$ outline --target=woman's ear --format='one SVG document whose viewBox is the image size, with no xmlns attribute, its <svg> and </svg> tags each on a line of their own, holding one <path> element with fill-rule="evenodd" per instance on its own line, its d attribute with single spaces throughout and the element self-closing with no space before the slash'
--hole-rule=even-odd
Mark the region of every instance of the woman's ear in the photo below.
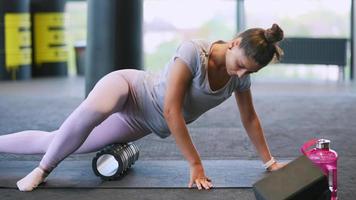
<svg viewBox="0 0 356 200">
<path fill-rule="evenodd" d="M 238 46 L 240 44 L 241 38 L 240 37 L 229 41 L 228 43 L 228 47 L 230 50 L 236 46 Z"/>
<path fill-rule="evenodd" d="M 228 49 L 230 49 L 230 51 L 233 46 L 233 40 L 231 40 L 227 42 L 228 44 Z"/>
</svg>

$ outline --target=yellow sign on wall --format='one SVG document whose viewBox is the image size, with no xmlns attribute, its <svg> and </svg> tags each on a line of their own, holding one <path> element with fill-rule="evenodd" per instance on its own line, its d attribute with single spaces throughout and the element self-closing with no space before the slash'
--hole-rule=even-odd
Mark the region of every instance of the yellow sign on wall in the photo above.
<svg viewBox="0 0 356 200">
<path fill-rule="evenodd" d="M 23 65 L 30 65 L 32 60 L 31 39 L 31 29 L 30 14 L 28 13 L 6 13 L 4 17 L 5 39 L 5 65 L 7 70 L 13 69 L 17 69 L 18 66 Z"/>
<path fill-rule="evenodd" d="M 68 57 L 68 52 L 65 40 L 64 15 L 63 13 L 34 13 L 34 20 L 35 52 L 35 63 L 38 64 L 52 62 L 66 62 Z"/>
</svg>

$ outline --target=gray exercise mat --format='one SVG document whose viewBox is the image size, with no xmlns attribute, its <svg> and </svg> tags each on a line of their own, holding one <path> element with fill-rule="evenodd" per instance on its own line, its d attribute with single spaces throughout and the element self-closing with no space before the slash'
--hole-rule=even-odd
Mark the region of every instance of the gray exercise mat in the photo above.
<svg viewBox="0 0 356 200">
<path fill-rule="evenodd" d="M 95 175 L 92 169 L 91 161 L 63 161 L 58 166 L 47 178 L 46 182 L 39 185 L 38 188 L 188 188 L 189 178 L 189 166 L 187 162 L 182 160 L 139 160 L 130 168 L 125 176 L 119 180 L 109 181 L 104 181 L 99 177 Z M 251 188 L 253 184 L 260 179 L 268 175 L 263 168 L 260 160 L 203 160 L 203 165 L 207 176 L 211 178 L 214 188 Z M 17 188 L 16 182 L 25 176 L 37 166 L 40 161 L 0 161 L 0 188 Z"/>
</svg>

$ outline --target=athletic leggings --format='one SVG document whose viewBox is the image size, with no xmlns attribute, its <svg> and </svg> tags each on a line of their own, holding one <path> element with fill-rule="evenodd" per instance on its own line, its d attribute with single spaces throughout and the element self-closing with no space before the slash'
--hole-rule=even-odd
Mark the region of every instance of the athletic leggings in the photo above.
<svg viewBox="0 0 356 200">
<path fill-rule="evenodd" d="M 130 89 L 131 81 L 134 81 L 138 74 L 138 70 L 128 69 L 123 69 L 112 72 L 106 75 L 99 80 L 83 102 L 67 117 L 59 129 L 49 132 L 34 130 L 29 130 L 0 136 L 0 152 L 6 153 L 23 154 L 40 154 L 45 153 L 39 164 L 46 171 L 50 172 L 63 160 L 72 153 L 77 154 L 95 152 L 110 144 L 134 141 L 151 133 L 147 127 L 132 127 L 127 122 L 127 114 L 126 110 L 130 110 L 129 106 L 135 106 L 132 101 Z"/>
</svg>

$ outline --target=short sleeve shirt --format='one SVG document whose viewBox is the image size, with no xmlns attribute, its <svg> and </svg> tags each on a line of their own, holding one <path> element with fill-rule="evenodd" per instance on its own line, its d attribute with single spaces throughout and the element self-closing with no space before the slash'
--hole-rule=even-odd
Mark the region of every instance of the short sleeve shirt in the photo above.
<svg viewBox="0 0 356 200">
<path fill-rule="evenodd" d="M 138 101 L 142 101 L 141 104 L 144 108 L 143 109 L 146 125 L 156 134 L 163 138 L 167 137 L 171 134 L 165 120 L 163 114 L 164 96 L 165 98 L 167 84 L 173 64 L 176 58 L 183 60 L 191 72 L 193 76 L 191 84 L 187 89 L 183 104 L 183 115 L 186 122 L 188 124 L 194 121 L 204 113 L 220 104 L 230 97 L 234 91 L 240 91 L 249 90 L 251 83 L 249 74 L 240 79 L 236 76 L 232 76 L 226 84 L 226 85 L 215 91 L 211 90 L 208 79 L 207 68 L 208 58 L 211 46 L 215 42 L 208 42 L 204 40 L 189 40 L 181 43 L 176 50 L 175 54 L 171 58 L 161 73 L 157 77 L 147 72 L 142 79 L 142 83 L 141 88 L 136 88 L 141 95 Z"/>
</svg>

